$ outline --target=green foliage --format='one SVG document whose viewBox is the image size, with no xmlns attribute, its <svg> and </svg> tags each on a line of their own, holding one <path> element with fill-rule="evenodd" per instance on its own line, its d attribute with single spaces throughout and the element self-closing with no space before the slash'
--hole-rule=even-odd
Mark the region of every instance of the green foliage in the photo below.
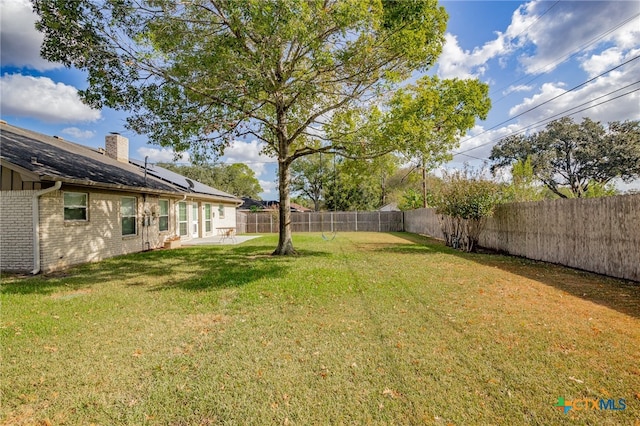
<svg viewBox="0 0 640 426">
<path fill-rule="evenodd" d="M 504 200 L 500 186 L 496 183 L 483 178 L 480 172 L 475 173 L 467 169 L 445 175 L 442 185 L 434 192 L 430 193 L 430 204 L 435 208 L 440 220 L 445 239 L 447 245 L 467 251 L 473 251 L 477 246 L 479 236 L 484 227 L 486 218 L 491 216 L 496 206 Z"/>
<path fill-rule="evenodd" d="M 416 84 L 407 86 L 397 91 L 389 103 L 390 112 L 385 121 L 385 127 L 382 133 L 401 152 L 409 158 L 419 158 L 422 165 L 429 170 L 450 158 L 449 150 L 456 147 L 460 138 L 473 127 L 477 118 L 485 119 L 492 104 L 488 95 L 488 85 L 477 80 L 442 80 L 437 77 L 424 76 Z"/>
<path fill-rule="evenodd" d="M 320 153 L 316 153 L 308 156 L 299 158 L 292 163 L 291 168 L 291 188 L 293 192 L 298 192 L 313 202 L 313 207 L 314 211 L 320 211 L 320 205 L 327 182 L 330 177 L 333 173 L 333 156 L 325 155 L 324 156 Z"/>
<path fill-rule="evenodd" d="M 610 183 L 603 184 L 592 180 L 589 184 L 586 192 L 584 195 L 585 198 L 596 198 L 600 197 L 613 196 L 618 194 L 618 192 L 614 185 Z"/>
<path fill-rule="evenodd" d="M 421 192 L 412 188 L 410 188 L 403 193 L 401 202 L 398 205 L 399 209 L 404 211 L 408 210 L 417 209 L 423 207 L 424 203 L 423 196 Z"/>
<path fill-rule="evenodd" d="M 579 124 L 574 123 L 572 119 L 566 117 L 549 123 L 543 131 L 528 136 L 522 135 L 509 136 L 498 143 L 492 150 L 493 170 L 511 165 L 517 161 L 530 160 L 534 176 L 540 181 L 553 193 L 562 198 L 606 195 L 612 193 L 610 183 L 615 177 L 627 182 L 640 176 L 640 121 L 610 122 L 606 128 L 600 123 L 586 118 Z"/>
<path fill-rule="evenodd" d="M 337 211 L 374 210 L 381 206 L 381 187 L 380 176 L 368 169 L 367 164 L 374 171 L 377 164 L 375 160 L 357 161 L 342 158 L 336 162 L 335 172 L 331 173 L 327 181 L 324 193 L 325 204 L 326 210 Z"/>
<path fill-rule="evenodd" d="M 255 199 L 260 199 L 259 195 L 263 190 L 253 171 L 245 164 L 210 164 L 182 165 L 167 163 L 161 163 L 158 165 L 187 177 L 234 195 L 238 197 L 247 197 Z"/>
<path fill-rule="evenodd" d="M 521 202 L 530 201 L 538 201 L 544 199 L 544 194 L 540 187 L 535 185 L 537 180 L 535 177 L 533 167 L 530 158 L 528 157 L 524 160 L 517 160 L 512 166 L 511 172 L 512 176 L 512 183 L 505 188 L 505 201 Z"/>
</svg>

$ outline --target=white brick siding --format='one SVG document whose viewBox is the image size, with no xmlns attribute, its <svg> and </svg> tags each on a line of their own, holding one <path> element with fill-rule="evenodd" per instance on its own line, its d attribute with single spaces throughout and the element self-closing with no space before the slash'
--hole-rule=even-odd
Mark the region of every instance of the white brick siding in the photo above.
<svg viewBox="0 0 640 426">
<path fill-rule="evenodd" d="M 90 192 L 89 199 L 88 220 L 79 222 L 63 221 L 63 191 L 58 191 L 41 197 L 40 214 L 42 266 L 43 272 L 61 269 L 76 264 L 96 261 L 115 256 L 162 247 L 165 237 L 174 233 L 175 222 L 171 214 L 169 220 L 169 231 L 160 233 L 157 217 L 150 217 L 150 226 L 143 226 L 145 210 L 149 215 L 154 211 L 158 211 L 158 197 L 147 196 L 146 203 L 142 195 L 138 194 Z M 122 236 L 121 216 L 120 212 L 121 200 L 124 196 L 137 198 L 137 224 L 136 235 Z M 174 201 L 170 200 L 170 211 Z"/>
<path fill-rule="evenodd" d="M 169 231 L 159 232 L 159 196 L 146 196 L 146 202 L 142 195 L 134 193 L 90 192 L 81 188 L 68 189 L 72 192 L 81 192 L 88 193 L 88 221 L 64 221 L 64 189 L 52 192 L 39 197 L 41 271 L 45 273 L 66 268 L 73 265 L 105 259 L 110 257 L 162 247 L 167 237 L 177 234 L 177 204 L 181 199 L 160 198 L 169 200 Z M 1 243 L 0 268 L 7 271 L 30 271 L 34 268 L 33 261 L 32 198 L 35 191 L 2 191 L 0 214 Z M 203 211 L 205 200 L 198 203 L 200 236 L 216 235 L 216 227 L 236 226 L 235 206 L 225 205 L 225 217 L 221 220 L 218 209 L 220 203 L 211 201 L 213 217 L 211 233 L 204 233 Z M 120 210 L 122 197 L 137 197 L 137 235 L 122 236 L 121 214 Z M 149 217 L 149 226 L 143 226 L 145 211 Z M 193 201 L 187 198 L 189 208 Z M 192 212 L 188 207 L 189 220 Z"/>
<path fill-rule="evenodd" d="M 221 218 L 219 214 L 219 209 L 220 203 L 214 203 L 212 204 L 215 214 L 213 224 L 214 229 L 218 227 L 236 227 L 236 207 L 228 205 L 224 205 L 224 218 Z"/>
<path fill-rule="evenodd" d="M 32 196 L 37 191 L 29 190 L 19 191 L 1 191 L 0 196 L 0 270 L 7 271 L 25 272 L 33 270 L 33 249 Z"/>
</svg>

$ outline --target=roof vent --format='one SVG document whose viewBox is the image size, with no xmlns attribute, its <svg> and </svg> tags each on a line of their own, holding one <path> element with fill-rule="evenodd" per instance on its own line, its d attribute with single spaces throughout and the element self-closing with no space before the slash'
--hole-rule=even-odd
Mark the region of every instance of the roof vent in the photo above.
<svg viewBox="0 0 640 426">
<path fill-rule="evenodd" d="M 34 165 L 38 164 L 38 158 L 34 156 L 32 156 L 31 159 L 31 164 L 35 164 Z"/>
<path fill-rule="evenodd" d="M 63 140 L 65 139 L 59 136 L 55 135 L 54 134 L 53 138 L 61 140 Z"/>
</svg>

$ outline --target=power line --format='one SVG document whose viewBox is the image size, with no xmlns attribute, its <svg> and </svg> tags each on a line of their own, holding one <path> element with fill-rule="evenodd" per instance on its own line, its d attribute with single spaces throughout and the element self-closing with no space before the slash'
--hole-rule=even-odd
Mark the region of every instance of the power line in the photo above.
<svg viewBox="0 0 640 426">
<path fill-rule="evenodd" d="M 534 70 L 529 74 L 538 74 L 524 83 L 526 84 L 530 83 L 541 77 L 545 73 L 548 68 L 555 66 L 564 61 L 578 55 L 583 50 L 599 41 L 603 38 L 608 35 L 632 21 L 640 15 L 640 12 L 626 19 L 608 30 L 598 35 L 579 47 L 575 50 L 563 55 L 544 65 Z M 501 91 L 526 78 L 526 75 L 515 80 L 508 84 L 493 90 L 493 93 Z M 497 103 L 506 98 L 509 95 L 505 95 L 495 101 Z"/>
<path fill-rule="evenodd" d="M 640 54 L 606 71 L 570 89 L 527 110 L 499 123 L 468 139 L 465 142 L 476 138 L 509 122 L 542 106 L 567 94 L 574 91 L 579 88 L 589 83 L 594 81 L 603 76 L 623 66 L 640 58 Z M 454 153 L 455 155 L 460 153 Z"/>
<path fill-rule="evenodd" d="M 515 36 L 514 35 L 513 39 L 516 39 L 521 35 L 527 31 L 532 27 L 545 15 L 552 9 L 561 1 L 559 0 L 558 0 L 554 3 L 541 14 L 537 16 L 535 20 L 528 26 Z"/>
<path fill-rule="evenodd" d="M 640 87 L 633 90 L 582 109 L 576 111 L 572 111 L 581 106 L 589 104 L 596 100 L 610 95 L 625 89 L 629 87 L 640 83 L 640 81 L 637 81 L 626 86 L 603 95 L 589 101 L 573 107 L 561 112 L 545 118 L 537 122 L 522 128 L 510 134 L 509 136 L 521 134 L 528 130 L 540 127 L 555 119 L 560 116 L 564 117 L 582 112 L 610 102 L 631 94 L 640 91 Z M 454 156 L 459 155 L 463 155 L 480 160 L 485 160 L 489 158 L 484 158 L 474 157 L 465 153 L 495 142 L 497 142 L 504 138 L 504 136 L 499 138 L 491 140 L 465 150 L 453 153 Z"/>
</svg>

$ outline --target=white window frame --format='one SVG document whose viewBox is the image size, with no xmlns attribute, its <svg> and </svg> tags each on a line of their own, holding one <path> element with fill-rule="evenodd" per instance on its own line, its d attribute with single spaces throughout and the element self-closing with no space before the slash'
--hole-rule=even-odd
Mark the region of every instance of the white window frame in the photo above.
<svg viewBox="0 0 640 426">
<path fill-rule="evenodd" d="M 167 199 L 158 199 L 158 222 L 159 232 L 168 232 L 170 227 L 170 201 Z M 166 202 L 166 214 L 162 214 L 162 204 Z M 166 217 L 166 229 L 162 229 L 162 219 Z"/>
<path fill-rule="evenodd" d="M 137 235 L 138 227 L 137 222 L 137 218 L 138 202 L 137 197 L 133 196 L 126 196 L 121 198 L 121 204 L 120 208 L 121 218 L 121 231 L 123 237 L 133 236 Z M 133 215 L 124 215 L 123 212 L 124 203 L 122 201 L 126 199 L 133 199 L 133 204 L 134 210 Z M 134 226 L 133 233 L 129 233 L 125 234 L 124 223 L 125 218 L 129 218 L 129 219 L 133 218 L 133 222 Z"/>
<path fill-rule="evenodd" d="M 177 229 L 177 234 L 180 236 L 189 236 L 189 222 L 188 207 L 186 202 L 182 201 L 177 203 L 177 213 L 176 217 Z M 180 215 L 180 210 L 181 206 L 184 206 L 184 211 L 185 213 L 184 220 L 181 220 Z M 185 232 L 183 234 L 180 226 L 184 224 L 185 228 L 184 227 Z"/>
<path fill-rule="evenodd" d="M 63 193 L 63 218 L 65 222 L 87 222 L 89 219 L 89 194 L 82 192 L 73 192 L 69 191 Z M 85 205 L 66 205 L 66 194 L 85 195 Z M 84 219 L 67 219 L 65 213 L 68 209 L 84 209 Z"/>
<path fill-rule="evenodd" d="M 224 219 L 225 217 L 225 208 L 224 204 L 219 204 L 218 207 L 218 216 L 220 219 Z"/>
<path fill-rule="evenodd" d="M 205 203 L 203 206 L 203 212 L 204 232 L 207 233 L 211 233 L 213 229 L 212 225 L 213 213 L 213 206 L 209 203 Z M 208 208 L 208 218 L 207 215 L 207 206 Z"/>
</svg>

